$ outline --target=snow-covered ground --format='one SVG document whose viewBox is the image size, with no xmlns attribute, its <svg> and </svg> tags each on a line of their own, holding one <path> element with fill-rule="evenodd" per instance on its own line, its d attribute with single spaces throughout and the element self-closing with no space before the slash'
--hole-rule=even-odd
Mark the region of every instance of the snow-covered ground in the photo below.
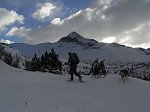
<svg viewBox="0 0 150 112">
<path fill-rule="evenodd" d="M 93 79 L 89 76 L 83 76 L 83 78 L 86 82 L 85 83 L 73 82 L 66 82 L 68 76 L 56 75 L 48 73 L 30 72 L 15 68 L 13 68 L 4 63 L 5 62 L 0 61 L 0 112 L 150 112 L 150 105 L 149 107 L 150 100 L 150 83 L 139 79 L 129 78 L 126 83 L 119 82 L 119 77 L 116 75 L 109 75 L 105 78 L 101 79 Z"/>
</svg>

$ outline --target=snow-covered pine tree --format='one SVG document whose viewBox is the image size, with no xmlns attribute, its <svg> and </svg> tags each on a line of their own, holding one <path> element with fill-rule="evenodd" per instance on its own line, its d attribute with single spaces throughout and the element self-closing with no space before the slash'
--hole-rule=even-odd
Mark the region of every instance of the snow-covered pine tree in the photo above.
<svg viewBox="0 0 150 112">
<path fill-rule="evenodd" d="M 13 59 L 11 54 L 6 52 L 4 52 L 4 62 L 7 63 L 7 64 L 12 66 Z"/>
</svg>

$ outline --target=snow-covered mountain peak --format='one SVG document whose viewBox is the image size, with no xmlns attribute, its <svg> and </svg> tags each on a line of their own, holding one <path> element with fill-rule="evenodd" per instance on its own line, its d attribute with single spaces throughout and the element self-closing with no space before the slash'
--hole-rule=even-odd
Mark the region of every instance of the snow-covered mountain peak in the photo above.
<svg viewBox="0 0 150 112">
<path fill-rule="evenodd" d="M 67 37 L 72 38 L 83 38 L 81 35 L 74 31 L 75 32 L 71 32 Z"/>
<path fill-rule="evenodd" d="M 81 42 L 79 41 L 86 39 L 79 34 L 75 32 L 71 32 L 70 34 L 65 37 L 62 38 L 58 41 L 61 42 Z"/>
<path fill-rule="evenodd" d="M 96 40 L 92 39 L 85 38 L 76 32 L 71 32 L 70 34 L 65 37 L 61 38 L 58 42 L 69 42 L 77 44 L 83 45 L 87 44 L 86 45 L 88 44 L 93 45 L 99 44 L 98 43 Z"/>
</svg>

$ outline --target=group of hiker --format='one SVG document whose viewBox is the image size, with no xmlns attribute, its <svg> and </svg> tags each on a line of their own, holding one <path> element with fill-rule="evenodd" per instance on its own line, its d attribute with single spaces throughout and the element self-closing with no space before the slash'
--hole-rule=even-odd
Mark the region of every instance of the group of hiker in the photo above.
<svg viewBox="0 0 150 112">
<path fill-rule="evenodd" d="M 43 53 L 41 57 L 37 58 L 36 53 L 35 54 L 31 61 L 26 61 L 26 70 L 33 71 L 37 71 L 46 72 L 55 73 L 57 74 L 62 73 L 62 69 L 66 72 L 70 74 L 70 78 L 67 80 L 72 81 L 74 81 L 74 75 L 78 77 L 78 81 L 81 81 L 82 83 L 82 78 L 81 73 L 78 73 L 77 70 L 77 65 L 78 65 L 80 61 L 78 55 L 76 53 L 70 52 L 68 54 L 68 61 L 63 64 L 63 66 L 62 67 L 62 63 L 58 58 L 58 53 L 57 55 L 52 47 L 51 52 L 48 53 L 47 50 L 44 54 Z M 97 57 L 96 60 L 94 60 L 89 71 L 88 75 L 92 75 L 90 76 L 97 78 L 102 78 L 103 75 L 105 77 L 107 73 L 105 67 L 104 63 L 105 59 L 101 61 L 97 60 L 99 59 Z M 126 79 L 126 78 L 129 74 L 127 69 L 125 69 L 121 68 L 121 69 L 120 73 L 119 73 L 122 78 L 122 79 Z M 67 66 L 68 70 L 64 70 Z M 66 67 L 64 66 L 65 64 L 66 66 Z"/>
</svg>

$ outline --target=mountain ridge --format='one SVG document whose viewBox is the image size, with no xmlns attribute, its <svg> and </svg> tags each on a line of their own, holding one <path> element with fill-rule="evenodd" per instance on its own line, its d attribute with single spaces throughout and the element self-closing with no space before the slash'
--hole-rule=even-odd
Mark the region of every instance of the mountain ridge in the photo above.
<svg viewBox="0 0 150 112">
<path fill-rule="evenodd" d="M 65 37 L 60 38 L 57 42 L 53 43 L 45 42 L 47 43 L 42 43 L 34 45 L 27 44 L 23 43 L 15 43 L 8 45 L 20 51 L 22 54 L 23 55 L 27 57 L 33 57 L 34 53 L 37 53 L 37 56 L 42 56 L 40 55 L 46 51 L 46 50 L 49 51 L 53 48 L 55 49 L 56 53 L 58 53 L 60 57 L 60 58 L 67 59 L 68 57 L 68 52 L 76 52 L 83 61 L 92 60 L 96 59 L 97 57 L 100 59 L 105 59 L 109 61 L 125 61 L 129 62 L 131 61 L 136 62 L 150 61 L 150 49 L 136 48 L 134 48 L 123 45 L 116 43 L 109 43 L 111 44 L 99 42 L 93 39 L 88 39 L 75 32 L 71 32 L 70 34 Z"/>
</svg>

